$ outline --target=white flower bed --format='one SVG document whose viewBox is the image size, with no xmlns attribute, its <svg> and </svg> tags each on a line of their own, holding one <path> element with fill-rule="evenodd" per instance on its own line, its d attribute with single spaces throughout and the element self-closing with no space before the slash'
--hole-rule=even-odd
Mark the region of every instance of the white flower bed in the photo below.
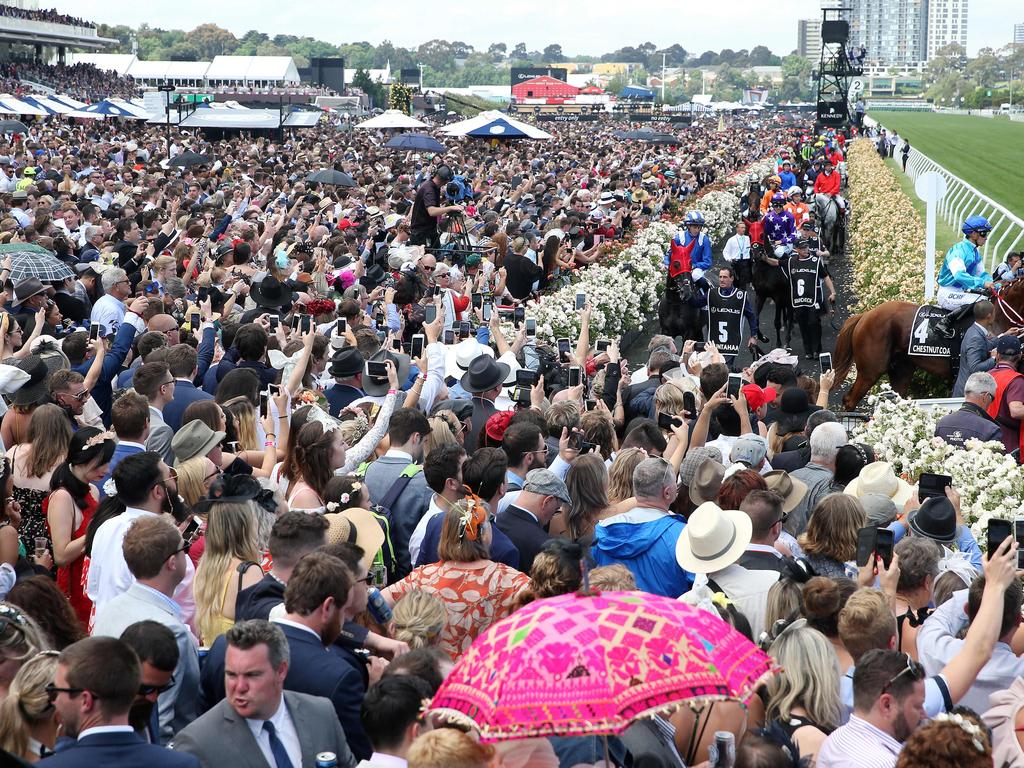
<svg viewBox="0 0 1024 768">
<path fill-rule="evenodd" d="M 714 247 L 730 237 L 735 232 L 735 228 L 740 216 L 740 209 L 739 198 L 731 192 L 725 191 L 712 191 L 695 200 L 693 204 L 687 206 L 686 211 L 695 210 L 701 212 L 706 222 L 705 231 L 711 240 Z"/>
<path fill-rule="evenodd" d="M 982 542 L 989 517 L 1011 519 L 1024 513 L 1024 475 L 1014 460 L 1003 452 L 1001 443 L 969 441 L 967 450 L 957 449 L 934 436 L 936 422 L 949 411 L 936 408 L 927 413 L 883 387 L 885 397 L 872 396 L 867 399 L 875 408 L 871 421 L 855 429 L 853 440 L 873 446 L 878 459 L 892 462 L 896 473 L 913 483 L 922 472 L 949 474 L 962 497 L 962 513 L 977 539 Z"/>
<path fill-rule="evenodd" d="M 590 339 L 602 338 L 617 339 L 624 333 L 642 328 L 657 306 L 665 277 L 664 258 L 677 227 L 665 222 L 655 222 L 639 232 L 635 243 L 624 248 L 603 264 L 594 264 L 579 271 L 579 280 L 552 293 L 544 294 L 538 302 L 527 303 L 526 315 L 537 320 L 537 336 L 541 343 L 554 344 L 558 337 L 578 338 L 580 330 L 580 313 L 575 310 L 575 297 L 578 292 L 585 293 L 591 306 Z"/>
</svg>

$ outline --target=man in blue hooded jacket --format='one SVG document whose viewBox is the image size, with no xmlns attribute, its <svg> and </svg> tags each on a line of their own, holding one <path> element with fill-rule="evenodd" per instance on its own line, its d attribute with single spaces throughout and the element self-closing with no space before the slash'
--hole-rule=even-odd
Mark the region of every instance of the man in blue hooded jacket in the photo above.
<svg viewBox="0 0 1024 768">
<path fill-rule="evenodd" d="M 660 458 L 649 458 L 639 463 L 633 473 L 633 485 L 637 506 L 627 512 L 604 519 L 597 524 L 592 554 L 598 566 L 620 563 L 633 572 L 639 590 L 674 598 L 691 589 L 694 576 L 679 567 L 676 557 L 676 544 L 686 524 L 682 518 L 671 513 L 670 509 L 678 494 L 676 473 L 669 462 Z"/>
</svg>

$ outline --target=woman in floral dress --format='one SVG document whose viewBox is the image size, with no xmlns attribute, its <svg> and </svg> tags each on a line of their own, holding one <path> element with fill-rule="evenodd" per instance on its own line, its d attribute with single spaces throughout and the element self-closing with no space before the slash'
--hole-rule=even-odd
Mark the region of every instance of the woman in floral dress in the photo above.
<svg viewBox="0 0 1024 768">
<path fill-rule="evenodd" d="M 438 548 L 439 562 L 415 568 L 407 577 L 383 590 L 384 599 L 391 605 L 413 590 L 420 590 L 438 596 L 444 604 L 447 616 L 437 647 L 457 659 L 488 626 L 513 612 L 518 594 L 530 584 L 529 576 L 506 565 L 490 560 L 491 528 L 486 509 L 479 501 L 468 499 L 452 505 L 446 512 Z"/>
</svg>

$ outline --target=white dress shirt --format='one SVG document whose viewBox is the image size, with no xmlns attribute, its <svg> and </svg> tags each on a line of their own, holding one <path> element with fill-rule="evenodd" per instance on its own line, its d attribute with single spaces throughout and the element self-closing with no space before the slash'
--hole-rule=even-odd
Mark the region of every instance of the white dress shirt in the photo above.
<svg viewBox="0 0 1024 768">
<path fill-rule="evenodd" d="M 426 512 L 420 519 L 410 537 L 409 550 L 411 559 L 410 562 L 415 566 L 427 528 L 430 519 L 439 514 L 444 514 L 444 510 L 436 503 L 436 495 L 431 499 Z"/>
<path fill-rule="evenodd" d="M 154 513 L 137 508 L 127 507 L 124 513 L 106 521 L 99 527 L 94 538 L 87 579 L 86 590 L 97 611 L 103 604 L 126 591 L 135 581 L 125 561 L 122 548 L 124 538 L 130 526 L 137 518 Z M 174 592 L 174 600 L 181 609 L 181 619 L 192 628 L 195 611 L 195 605 L 192 588 L 195 569 L 191 559 L 186 557 L 186 576 Z"/>
<path fill-rule="evenodd" d="M 277 736 L 284 746 L 287 752 L 293 767 L 303 766 L 301 745 L 294 723 L 282 696 L 278 709 L 269 720 L 274 726 Z M 246 718 L 246 722 L 250 729 L 262 753 L 270 766 L 277 764 L 272 752 L 270 744 L 270 736 L 264 729 L 264 720 Z"/>
<path fill-rule="evenodd" d="M 889 735 L 857 716 L 852 716 L 849 722 L 835 730 L 826 738 L 818 752 L 816 763 L 817 768 L 894 768 L 897 757 L 902 748 L 902 744 Z"/>
</svg>

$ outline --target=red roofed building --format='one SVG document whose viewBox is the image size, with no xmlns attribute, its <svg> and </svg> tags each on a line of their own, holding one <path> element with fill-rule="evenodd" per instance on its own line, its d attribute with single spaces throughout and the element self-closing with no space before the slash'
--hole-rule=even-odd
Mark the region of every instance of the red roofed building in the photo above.
<svg viewBox="0 0 1024 768">
<path fill-rule="evenodd" d="M 545 75 L 521 82 L 512 87 L 512 95 L 516 100 L 562 98 L 573 98 L 579 94 L 580 89 L 556 78 Z"/>
</svg>

